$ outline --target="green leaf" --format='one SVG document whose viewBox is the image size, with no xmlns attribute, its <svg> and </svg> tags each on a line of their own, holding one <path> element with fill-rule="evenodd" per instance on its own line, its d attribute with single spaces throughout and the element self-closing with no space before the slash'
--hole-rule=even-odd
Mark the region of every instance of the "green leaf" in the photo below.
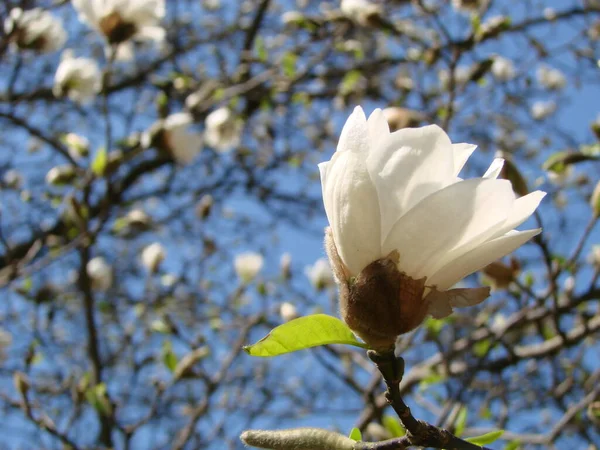
<svg viewBox="0 0 600 450">
<path fill-rule="evenodd" d="M 255 49 L 257 54 L 258 60 L 262 62 L 266 62 L 268 58 L 268 53 L 265 44 L 264 40 L 262 37 L 258 36 L 255 42 Z"/>
<path fill-rule="evenodd" d="M 286 52 L 283 57 L 281 63 L 284 75 L 289 78 L 293 78 L 296 72 L 296 67 L 297 55 L 291 52 Z"/>
<path fill-rule="evenodd" d="M 349 438 L 357 442 L 362 440 L 362 435 L 359 429 L 355 427 L 354 429 L 353 427 L 349 435 Z"/>
<path fill-rule="evenodd" d="M 498 430 L 496 431 L 490 432 L 482 435 L 470 438 L 465 439 L 466 441 L 480 446 L 490 444 L 494 442 L 502 436 L 505 430 Z"/>
<path fill-rule="evenodd" d="M 467 410 L 465 406 L 461 407 L 458 413 L 455 424 L 455 435 L 460 437 L 463 433 L 466 426 L 467 420 Z"/>
<path fill-rule="evenodd" d="M 162 357 L 164 365 L 170 370 L 168 371 L 174 372 L 178 363 L 177 358 L 175 354 L 172 349 L 172 345 L 170 341 L 165 341 L 163 345 Z"/>
<path fill-rule="evenodd" d="M 363 348 L 368 348 L 367 345 L 358 341 L 347 326 L 340 319 L 324 314 L 315 314 L 292 320 L 275 328 L 265 337 L 253 345 L 245 346 L 244 350 L 251 356 L 267 357 L 275 356 L 321 345 L 334 344 L 343 344 L 352 345 Z"/>
<path fill-rule="evenodd" d="M 397 418 L 390 415 L 385 415 L 382 420 L 383 425 L 386 430 L 390 433 L 392 437 L 401 437 L 405 435 L 406 431 L 401 425 Z"/>
<path fill-rule="evenodd" d="M 552 171 L 556 173 L 561 173 L 565 170 L 567 166 L 587 161 L 598 159 L 598 155 L 593 151 L 586 149 L 586 151 L 577 152 L 575 151 L 564 151 L 558 152 L 552 155 L 543 163 L 542 168 L 547 171 Z"/>
<path fill-rule="evenodd" d="M 509 442 L 504 448 L 504 450 L 515 450 L 519 449 L 521 445 L 520 441 L 516 440 Z"/>
<path fill-rule="evenodd" d="M 361 72 L 357 70 L 350 70 L 344 77 L 341 82 L 340 87 L 340 93 L 343 95 L 348 95 L 354 91 L 354 89 L 362 78 Z"/>
<path fill-rule="evenodd" d="M 91 169 L 95 175 L 99 176 L 99 177 L 103 175 L 107 164 L 107 151 L 104 147 L 98 150 L 98 151 L 91 165 Z"/>
</svg>

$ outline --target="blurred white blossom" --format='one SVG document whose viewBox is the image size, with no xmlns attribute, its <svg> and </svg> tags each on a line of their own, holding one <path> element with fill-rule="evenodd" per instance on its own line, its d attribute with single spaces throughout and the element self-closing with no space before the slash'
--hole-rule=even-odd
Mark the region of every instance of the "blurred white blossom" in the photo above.
<svg viewBox="0 0 600 450">
<path fill-rule="evenodd" d="M 190 132 L 188 129 L 193 121 L 193 117 L 188 113 L 183 112 L 169 115 L 163 122 L 163 143 L 176 161 L 181 164 L 187 164 L 191 162 L 201 150 L 203 141 L 201 133 L 197 132 Z"/>
<path fill-rule="evenodd" d="M 84 103 L 88 102 L 95 97 L 101 88 L 101 73 L 95 60 L 89 58 L 77 57 L 73 57 L 72 51 L 65 51 L 62 55 L 61 60 L 55 75 L 53 91 L 54 95 L 58 97 L 65 96 L 74 101 L 80 103 Z"/>
<path fill-rule="evenodd" d="M 87 273 L 91 281 L 92 288 L 101 291 L 106 291 L 112 286 L 113 280 L 113 272 L 111 267 L 103 257 L 94 257 L 87 262 L 86 269 Z"/>
<path fill-rule="evenodd" d="M 530 112 L 532 117 L 536 120 L 542 120 L 548 117 L 553 114 L 556 110 L 557 106 L 555 102 L 551 100 L 546 101 L 536 101 L 532 106 Z"/>
<path fill-rule="evenodd" d="M 545 88 L 551 90 L 559 90 L 563 89 L 566 85 L 567 81 L 565 76 L 560 70 L 546 66 L 547 65 L 542 65 L 537 69 L 536 75 L 538 82 Z"/>
<path fill-rule="evenodd" d="M 4 174 L 2 178 L 5 186 L 11 189 L 20 189 L 23 179 L 23 177 L 20 172 L 15 169 L 8 169 Z"/>
<path fill-rule="evenodd" d="M 163 246 L 160 243 L 156 242 L 151 244 L 144 248 L 141 254 L 141 261 L 143 266 L 151 273 L 155 273 L 166 256 L 166 252 Z"/>
<path fill-rule="evenodd" d="M 147 41 L 162 42 L 165 37 L 165 30 L 160 24 L 161 19 L 165 16 L 165 0 L 72 0 L 72 4 L 77 11 L 80 20 L 103 35 L 110 44 L 121 44 L 131 39 L 141 41 Z"/>
<path fill-rule="evenodd" d="M 79 135 L 75 133 L 67 133 L 61 137 L 61 141 L 66 145 L 70 156 L 75 160 L 77 160 L 88 155 L 89 153 L 89 140 L 83 136 Z"/>
<path fill-rule="evenodd" d="M 205 124 L 205 139 L 207 144 L 218 151 L 223 152 L 230 150 L 240 145 L 241 139 L 241 135 L 243 124 L 240 119 L 233 114 L 230 109 L 226 107 L 222 107 L 212 112 L 206 117 Z"/>
<path fill-rule="evenodd" d="M 318 290 L 322 290 L 330 286 L 334 283 L 333 273 L 331 269 L 330 265 L 326 258 L 320 258 L 312 265 L 307 266 L 305 269 L 305 273 L 313 287 Z"/>
<path fill-rule="evenodd" d="M 467 66 L 457 66 L 454 71 L 454 79 L 455 85 L 459 86 L 466 84 L 469 79 L 471 72 L 470 68 Z M 445 69 L 441 69 L 438 73 L 438 79 L 443 90 L 449 89 L 450 85 L 450 74 L 449 70 Z"/>
<path fill-rule="evenodd" d="M 249 283 L 255 278 L 262 268 L 263 264 L 263 258 L 260 254 L 253 252 L 245 252 L 247 253 L 242 253 L 236 256 L 234 262 L 234 267 L 237 275 L 243 283 Z"/>
<path fill-rule="evenodd" d="M 41 8 L 35 8 L 23 11 L 21 8 L 13 8 L 4 22 L 4 32 L 10 37 L 10 41 L 19 49 L 30 50 L 41 52 L 51 52 L 61 49 L 67 38 L 67 34 L 60 20 Z"/>
<path fill-rule="evenodd" d="M 71 182 L 75 178 L 76 174 L 74 167 L 71 165 L 62 165 L 51 168 L 47 173 L 45 179 L 48 184 L 53 185 L 58 185 L 65 184 Z"/>
<path fill-rule="evenodd" d="M 452 5 L 456 10 L 464 12 L 477 12 L 481 7 L 486 5 L 488 0 L 452 0 Z"/>
<path fill-rule="evenodd" d="M 284 322 L 287 322 L 297 318 L 298 316 L 297 310 L 296 308 L 292 303 L 288 302 L 283 302 L 280 306 L 280 311 L 279 309 L 280 315 L 281 317 Z"/>
<path fill-rule="evenodd" d="M 291 254 L 286 252 L 281 255 L 280 260 L 280 268 L 282 276 L 285 279 L 289 279 L 291 275 L 291 265 L 292 259 Z"/>
<path fill-rule="evenodd" d="M 495 56 L 491 67 L 491 71 L 493 75 L 497 80 L 502 81 L 509 81 L 515 78 L 516 74 L 515 68 L 513 63 L 510 59 L 500 56 Z"/>
<path fill-rule="evenodd" d="M 381 6 L 373 3 L 368 0 L 341 0 L 340 9 L 343 14 L 349 19 L 361 26 L 369 26 L 375 18 L 380 17 L 383 11 Z"/>
</svg>

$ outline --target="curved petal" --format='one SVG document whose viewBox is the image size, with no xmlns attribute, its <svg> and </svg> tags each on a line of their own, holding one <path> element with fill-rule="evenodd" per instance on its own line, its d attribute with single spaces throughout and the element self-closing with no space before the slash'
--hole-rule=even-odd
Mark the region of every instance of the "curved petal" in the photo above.
<svg viewBox="0 0 600 450">
<path fill-rule="evenodd" d="M 504 165 L 504 159 L 500 158 L 495 158 L 488 169 L 483 176 L 483 178 L 497 179 Z"/>
<path fill-rule="evenodd" d="M 476 145 L 465 143 L 456 143 L 452 145 L 454 156 L 454 176 L 458 176 L 458 175 L 466 163 L 468 159 L 477 147 Z"/>
<path fill-rule="evenodd" d="M 367 122 L 369 133 L 370 148 L 376 148 L 379 143 L 386 137 L 390 134 L 389 126 L 384 114 L 381 109 L 375 109 L 368 118 Z"/>
<path fill-rule="evenodd" d="M 328 165 L 324 168 L 326 175 L 323 191 L 324 201 L 334 240 L 340 257 L 353 275 L 358 275 L 362 269 L 375 260 L 381 257 L 380 216 L 377 194 L 365 166 L 363 153 L 351 151 L 344 151 L 336 153 Z"/>
<path fill-rule="evenodd" d="M 490 287 L 480 287 L 478 288 L 467 288 L 451 289 L 447 291 L 439 291 L 434 289 L 426 296 L 425 301 L 429 302 L 428 309 L 428 313 L 437 319 L 441 319 L 451 315 L 453 307 L 465 307 L 477 305 L 490 296 Z"/>
<path fill-rule="evenodd" d="M 361 107 L 357 106 L 346 122 L 342 130 L 336 151 L 337 152 L 342 152 L 347 151 L 368 153 L 369 147 L 369 134 L 366 117 Z"/>
<path fill-rule="evenodd" d="M 396 221 L 426 196 L 455 182 L 453 171 L 454 164 L 452 146 L 449 138 L 440 127 L 432 125 L 420 128 L 404 129 L 394 132 L 379 142 L 377 148 L 372 149 L 367 158 L 367 167 L 377 191 L 381 212 L 381 235 L 384 240 Z"/>
<path fill-rule="evenodd" d="M 535 191 L 531 193 L 519 198 L 515 201 L 512 209 L 506 221 L 500 229 L 496 231 L 493 237 L 495 238 L 501 236 L 517 227 L 527 220 L 534 212 L 546 194 L 544 191 Z"/>
<path fill-rule="evenodd" d="M 432 275 L 436 269 L 444 264 L 443 260 L 450 256 L 454 259 L 490 238 L 497 228 L 504 223 L 514 201 L 514 197 L 510 183 L 505 180 L 469 179 L 452 185 L 433 194 L 423 200 L 396 223 L 382 246 L 383 255 L 397 249 L 400 254 L 400 269 L 414 278 Z"/>
<path fill-rule="evenodd" d="M 516 231 L 510 232 L 503 236 L 489 241 L 449 263 L 443 267 L 427 280 L 427 284 L 434 286 L 439 290 L 445 290 L 451 287 L 467 276 L 477 271 L 504 256 L 512 252 L 534 236 L 540 233 L 542 229 L 535 229 L 519 232 Z"/>
</svg>

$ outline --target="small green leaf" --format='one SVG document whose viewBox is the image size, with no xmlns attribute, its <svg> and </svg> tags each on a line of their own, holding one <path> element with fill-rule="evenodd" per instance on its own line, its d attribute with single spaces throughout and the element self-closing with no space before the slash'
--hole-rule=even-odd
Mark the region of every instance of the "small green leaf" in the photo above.
<svg viewBox="0 0 600 450">
<path fill-rule="evenodd" d="M 587 161 L 598 159 L 598 155 L 593 151 L 585 150 L 587 151 L 576 152 L 578 151 L 564 151 L 558 152 L 552 155 L 543 163 L 542 168 L 547 171 L 552 171 L 556 173 L 561 173 L 565 170 L 567 166 Z"/>
<path fill-rule="evenodd" d="M 172 349 L 172 345 L 170 341 L 165 341 L 163 345 L 162 353 L 162 357 L 164 365 L 170 370 L 168 371 L 174 372 L 178 363 L 177 358 L 175 354 Z"/>
<path fill-rule="evenodd" d="M 334 344 L 343 344 L 352 345 L 363 348 L 368 348 L 367 345 L 358 341 L 347 326 L 340 320 L 334 317 L 323 314 L 315 314 L 292 320 L 275 328 L 265 337 L 253 345 L 245 346 L 244 350 L 251 356 L 267 357 L 275 356 L 321 345 Z"/>
<path fill-rule="evenodd" d="M 291 52 L 286 52 L 283 57 L 281 63 L 284 75 L 289 78 L 293 78 L 296 72 L 296 67 L 297 55 Z"/>
<path fill-rule="evenodd" d="M 349 438 L 357 442 L 362 440 L 362 435 L 359 429 L 355 427 L 354 429 L 353 427 L 349 435 Z"/>
<path fill-rule="evenodd" d="M 516 440 L 509 442 L 504 448 L 504 450 L 515 450 L 519 449 L 521 445 L 520 441 Z"/>
<path fill-rule="evenodd" d="M 266 62 L 268 58 L 268 53 L 265 44 L 264 39 L 261 38 L 263 37 L 258 36 L 255 42 L 255 49 L 257 54 L 258 60 L 262 62 Z"/>
<path fill-rule="evenodd" d="M 392 437 L 401 437 L 405 435 L 406 431 L 401 425 L 397 418 L 390 415 L 385 415 L 382 420 L 383 425 L 386 430 L 390 433 Z"/>
<path fill-rule="evenodd" d="M 465 406 L 461 407 L 457 415 L 456 421 L 455 424 L 455 435 L 457 436 L 461 436 L 466 426 L 467 420 L 467 410 Z"/>
<path fill-rule="evenodd" d="M 502 436 L 505 430 L 498 430 L 496 431 L 490 432 L 482 435 L 470 438 L 464 439 L 468 442 L 478 445 L 485 445 L 490 444 L 494 442 Z"/>
<path fill-rule="evenodd" d="M 361 80 L 362 76 L 361 72 L 357 70 L 350 70 L 344 77 L 341 82 L 340 87 L 340 93 L 343 95 L 348 95 L 352 93 L 355 89 L 355 88 Z"/>
<path fill-rule="evenodd" d="M 99 176 L 99 177 L 103 175 L 107 164 L 107 151 L 104 147 L 98 150 L 98 151 L 91 165 L 91 169 L 95 175 Z"/>
</svg>

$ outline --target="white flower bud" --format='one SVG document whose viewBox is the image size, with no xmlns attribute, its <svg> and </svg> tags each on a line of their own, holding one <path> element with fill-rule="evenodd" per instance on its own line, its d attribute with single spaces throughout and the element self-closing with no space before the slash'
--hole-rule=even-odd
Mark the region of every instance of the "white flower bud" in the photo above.
<svg viewBox="0 0 600 450">
<path fill-rule="evenodd" d="M 262 268 L 263 264 L 263 258 L 260 254 L 252 252 L 246 252 L 248 253 L 243 253 L 236 256 L 234 262 L 234 267 L 237 275 L 243 283 L 249 283 L 255 278 Z"/>
<path fill-rule="evenodd" d="M 313 265 L 305 267 L 305 273 L 313 287 L 318 290 L 322 290 L 328 287 L 333 285 L 334 282 L 333 273 L 327 259 L 323 258 L 319 258 Z"/>
<path fill-rule="evenodd" d="M 290 321 L 298 317 L 298 315 L 296 307 L 292 304 L 288 302 L 285 302 L 280 305 L 280 315 L 283 321 L 286 322 Z"/>
<path fill-rule="evenodd" d="M 164 248 L 161 244 L 156 242 L 144 248 L 141 255 L 141 261 L 143 266 L 151 273 L 155 273 L 166 256 L 166 252 Z"/>
<path fill-rule="evenodd" d="M 101 291 L 106 291 L 112 286 L 113 280 L 113 274 L 111 266 L 107 263 L 105 259 L 101 257 L 94 257 L 88 261 L 86 268 L 87 273 L 92 283 L 92 288 Z"/>
</svg>

